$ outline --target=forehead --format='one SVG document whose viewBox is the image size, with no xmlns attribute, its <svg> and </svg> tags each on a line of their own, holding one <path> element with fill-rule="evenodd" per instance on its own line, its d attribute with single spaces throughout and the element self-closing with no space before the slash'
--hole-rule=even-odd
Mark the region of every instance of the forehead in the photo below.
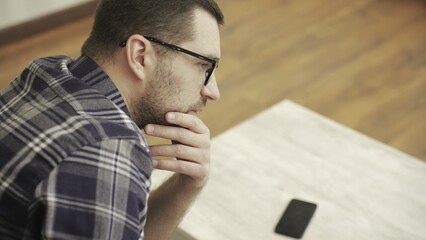
<svg viewBox="0 0 426 240">
<path fill-rule="evenodd" d="M 194 32 L 194 39 L 183 44 L 182 47 L 186 47 L 192 50 L 211 58 L 220 58 L 220 40 L 219 27 L 217 22 L 215 18 L 211 14 L 204 10 L 200 9 L 195 9 L 194 16 L 193 28 Z"/>
</svg>

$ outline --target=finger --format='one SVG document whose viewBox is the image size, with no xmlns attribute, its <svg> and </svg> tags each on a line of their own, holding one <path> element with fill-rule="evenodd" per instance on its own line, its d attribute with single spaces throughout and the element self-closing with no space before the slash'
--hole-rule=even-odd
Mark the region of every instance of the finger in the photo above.
<svg viewBox="0 0 426 240">
<path fill-rule="evenodd" d="M 200 179 L 204 178 L 207 174 L 207 168 L 199 164 L 191 162 L 179 160 L 157 160 L 153 161 L 155 169 L 164 170 L 182 174 L 190 177 L 194 179 Z"/>
<path fill-rule="evenodd" d="M 186 128 L 196 133 L 202 134 L 209 133 L 209 130 L 207 126 L 197 117 L 193 115 L 184 113 L 174 112 L 170 112 L 166 114 L 166 121 L 169 123 L 181 126 L 181 127 Z"/>
<path fill-rule="evenodd" d="M 149 124 L 144 128 L 146 134 L 157 137 L 173 140 L 179 142 L 183 144 L 188 145 L 195 147 L 205 147 L 209 146 L 210 141 L 209 137 L 203 135 L 197 134 L 187 129 L 180 127 L 166 126 Z"/>
<path fill-rule="evenodd" d="M 207 158 L 209 154 L 207 152 L 200 149 L 180 144 L 174 144 L 170 145 L 158 145 L 150 146 L 150 148 L 151 156 L 156 157 L 174 157 L 180 159 L 182 159 L 194 162 L 200 162 Z"/>
</svg>

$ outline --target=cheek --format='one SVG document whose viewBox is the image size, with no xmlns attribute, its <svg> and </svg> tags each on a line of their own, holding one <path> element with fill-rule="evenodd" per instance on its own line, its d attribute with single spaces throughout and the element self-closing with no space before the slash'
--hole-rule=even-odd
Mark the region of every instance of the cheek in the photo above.
<svg viewBox="0 0 426 240">
<path fill-rule="evenodd" d="M 201 96 L 201 92 L 203 85 L 204 81 L 201 70 L 198 66 L 191 62 L 183 60 L 181 61 L 176 60 L 171 63 L 167 69 L 168 70 L 164 69 L 163 74 L 161 74 L 163 79 L 157 79 L 167 83 L 164 90 L 162 95 L 166 99 L 165 103 L 169 109 L 174 109 L 178 108 L 181 110 L 191 106 L 200 101 Z"/>
<path fill-rule="evenodd" d="M 193 69 L 189 69 L 188 71 L 182 72 L 178 72 L 181 74 L 178 74 L 174 75 L 174 79 L 172 88 L 175 88 L 174 93 L 182 99 L 182 101 L 186 101 L 193 102 L 195 98 L 196 100 L 200 98 L 203 85 L 203 82 L 198 75 L 197 71 Z"/>
<path fill-rule="evenodd" d="M 201 66 L 197 63 L 195 63 L 186 59 L 185 59 L 181 61 L 176 61 L 173 65 L 173 72 L 177 79 L 181 82 L 185 89 L 186 89 L 193 91 L 191 92 L 196 91 L 200 92 L 205 79 L 205 73 Z"/>
</svg>

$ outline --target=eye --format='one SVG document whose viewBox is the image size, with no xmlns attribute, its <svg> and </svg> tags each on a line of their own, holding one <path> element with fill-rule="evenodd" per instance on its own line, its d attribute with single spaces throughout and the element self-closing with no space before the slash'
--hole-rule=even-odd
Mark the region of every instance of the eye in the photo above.
<svg viewBox="0 0 426 240">
<path fill-rule="evenodd" d="M 200 66 L 205 70 L 209 69 L 211 66 L 211 64 L 210 63 L 202 62 L 204 63 L 200 63 Z"/>
</svg>

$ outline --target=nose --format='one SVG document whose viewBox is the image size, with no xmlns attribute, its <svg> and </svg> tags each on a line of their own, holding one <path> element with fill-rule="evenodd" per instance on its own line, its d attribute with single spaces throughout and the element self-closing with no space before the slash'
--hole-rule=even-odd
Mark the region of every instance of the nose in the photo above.
<svg viewBox="0 0 426 240">
<path fill-rule="evenodd" d="M 202 96 L 207 98 L 211 100 L 219 100 L 220 96 L 220 93 L 215 76 L 215 74 L 213 74 L 208 84 L 202 88 L 201 93 Z"/>
</svg>

